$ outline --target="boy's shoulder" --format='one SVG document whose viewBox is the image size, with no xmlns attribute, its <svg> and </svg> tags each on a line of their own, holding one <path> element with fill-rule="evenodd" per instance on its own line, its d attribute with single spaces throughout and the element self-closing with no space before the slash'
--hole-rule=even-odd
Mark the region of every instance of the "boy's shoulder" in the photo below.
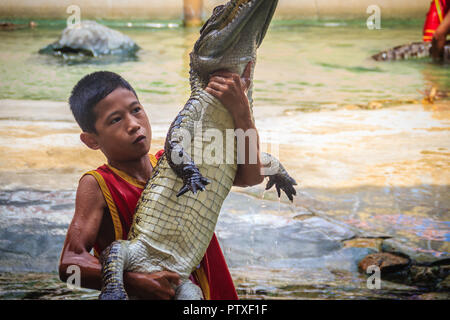
<svg viewBox="0 0 450 320">
<path fill-rule="evenodd" d="M 105 207 L 106 203 L 102 193 L 101 188 L 97 180 L 94 175 L 90 174 L 90 173 L 95 171 L 89 171 L 82 176 L 79 181 L 77 189 L 77 194 L 76 198 L 77 202 L 81 201 L 85 203 L 93 204 L 97 204 L 98 206 Z"/>
<path fill-rule="evenodd" d="M 86 197 L 85 193 L 94 193 L 99 200 L 106 206 L 107 204 L 104 198 L 104 193 L 110 194 L 108 191 L 110 187 L 117 188 L 123 187 L 123 184 L 112 183 L 113 181 L 117 182 L 117 179 L 111 177 L 119 176 L 121 178 L 125 181 L 129 182 L 134 180 L 125 173 L 106 164 L 104 164 L 96 169 L 85 172 L 82 176 L 79 181 L 77 192 L 77 197 L 79 193 L 81 198 Z M 164 154 L 164 150 L 160 150 L 154 155 L 149 152 L 149 156 L 152 167 L 155 167 L 160 157 Z M 135 185 L 133 182 L 131 185 Z M 141 188 L 144 186 L 138 186 Z M 111 183 L 113 184 L 111 187 Z"/>
</svg>

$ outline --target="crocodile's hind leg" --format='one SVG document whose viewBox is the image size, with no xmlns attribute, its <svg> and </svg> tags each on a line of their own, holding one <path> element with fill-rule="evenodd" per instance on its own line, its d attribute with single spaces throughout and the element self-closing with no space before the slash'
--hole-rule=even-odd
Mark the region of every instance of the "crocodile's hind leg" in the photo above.
<svg viewBox="0 0 450 320">
<path fill-rule="evenodd" d="M 182 284 L 177 287 L 174 299 L 177 300 L 203 300 L 203 295 L 202 291 L 199 287 L 189 280 L 185 280 L 187 281 L 182 282 Z"/>
<path fill-rule="evenodd" d="M 119 240 L 114 242 L 103 251 L 100 258 L 102 266 L 102 289 L 98 299 L 102 300 L 127 300 L 128 297 L 124 287 L 123 278 L 123 273 L 126 268 L 128 260 L 128 241 Z"/>
</svg>

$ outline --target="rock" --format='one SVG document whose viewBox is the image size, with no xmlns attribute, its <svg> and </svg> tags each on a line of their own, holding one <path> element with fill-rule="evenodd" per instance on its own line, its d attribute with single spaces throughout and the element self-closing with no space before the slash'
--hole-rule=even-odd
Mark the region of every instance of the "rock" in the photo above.
<svg viewBox="0 0 450 320">
<path fill-rule="evenodd" d="M 39 53 L 60 56 L 91 56 L 95 57 L 107 55 L 117 55 L 121 56 L 134 55 L 139 48 L 129 37 L 115 30 L 109 28 L 94 21 L 83 21 L 79 24 L 66 27 L 63 31 L 59 40 L 39 50 Z"/>
<path fill-rule="evenodd" d="M 423 250 L 416 250 L 413 245 L 408 245 L 395 239 L 387 239 L 383 241 L 382 247 L 382 251 L 387 252 L 400 252 L 410 257 L 415 263 L 422 264 L 426 264 L 435 263 L 438 261 L 447 259 L 450 257 L 449 254 L 443 254 L 437 257 L 431 253 L 424 252 Z"/>
<path fill-rule="evenodd" d="M 398 255 L 391 253 L 382 252 L 378 253 L 371 254 L 362 259 L 358 264 L 358 268 L 360 272 L 365 273 L 368 267 L 372 265 L 375 265 L 379 267 L 382 274 L 391 273 L 395 272 L 400 271 L 405 268 L 410 264 L 410 260 L 406 257 Z"/>
<path fill-rule="evenodd" d="M 254 265 L 275 268 L 317 265 L 314 263 L 324 263 L 323 257 L 327 257 L 342 249 L 342 240 L 352 238 L 356 235 L 351 229 L 340 222 L 330 221 L 301 210 L 290 205 L 273 201 L 262 200 L 241 193 L 231 192 L 223 204 L 216 229 L 216 234 L 223 248 L 228 265 L 234 268 Z M 307 215 L 308 219 L 292 219 L 293 215 L 298 216 Z M 355 258 L 352 262 L 355 269 L 359 260 Z M 371 253 L 366 251 L 364 255 Z"/>
<path fill-rule="evenodd" d="M 426 266 L 418 266 L 414 265 L 410 267 L 407 282 L 413 285 L 423 287 L 428 287 L 435 288 L 437 284 L 444 278 L 445 271 L 439 266 L 428 267 Z"/>
<path fill-rule="evenodd" d="M 343 241 L 343 244 L 345 248 L 351 248 L 349 247 L 360 248 L 368 248 L 372 249 L 377 252 L 381 251 L 381 246 L 383 242 L 384 239 L 380 238 L 356 238 L 352 239 Z"/>
<path fill-rule="evenodd" d="M 407 256 L 401 253 L 393 253 L 383 252 L 369 255 L 360 261 L 358 268 L 360 272 L 364 273 L 370 265 L 375 265 L 380 267 L 381 275 L 382 279 L 417 287 L 426 288 L 427 290 L 448 291 L 450 270 L 450 265 L 448 260 L 442 260 L 429 264 L 417 264 Z"/>
<path fill-rule="evenodd" d="M 428 292 L 430 293 L 425 293 L 418 296 L 417 297 L 418 300 L 446 300 L 450 299 L 450 294 L 446 293 L 432 292 Z"/>
<path fill-rule="evenodd" d="M 437 289 L 440 291 L 445 291 L 450 292 L 450 275 L 447 275 L 445 279 L 444 279 L 437 285 Z"/>
</svg>

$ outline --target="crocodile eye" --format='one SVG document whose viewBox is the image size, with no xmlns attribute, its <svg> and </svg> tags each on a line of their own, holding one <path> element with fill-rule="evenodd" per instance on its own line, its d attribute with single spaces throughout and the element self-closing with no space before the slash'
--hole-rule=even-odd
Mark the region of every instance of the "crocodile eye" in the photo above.
<svg viewBox="0 0 450 320">
<path fill-rule="evenodd" d="M 224 5 L 218 5 L 220 6 L 216 6 L 213 10 L 213 15 L 216 15 L 220 13 L 224 7 Z"/>
<path fill-rule="evenodd" d="M 218 16 L 222 11 L 225 6 L 226 5 L 218 5 L 220 6 L 216 6 L 213 10 L 212 16 L 207 20 L 200 30 L 200 34 L 204 33 L 203 32 L 206 28 L 211 22 L 212 21 L 214 21 L 214 18 Z"/>
</svg>

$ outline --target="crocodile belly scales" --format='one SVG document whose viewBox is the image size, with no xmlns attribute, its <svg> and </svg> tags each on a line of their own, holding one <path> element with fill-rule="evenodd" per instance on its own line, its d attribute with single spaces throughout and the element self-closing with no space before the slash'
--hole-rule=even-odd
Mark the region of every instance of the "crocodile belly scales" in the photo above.
<svg viewBox="0 0 450 320">
<path fill-rule="evenodd" d="M 236 152 L 233 152 L 232 164 L 223 162 L 215 164 L 206 151 L 212 141 L 206 141 L 207 131 L 211 129 L 218 130 L 225 138 L 227 129 L 234 129 L 233 121 L 227 110 L 219 103 L 203 105 L 199 102 L 195 113 L 200 113 L 200 117 L 196 123 L 201 123 L 202 128 L 196 132 L 191 143 L 192 149 L 191 155 L 196 162 L 202 175 L 211 181 L 206 190 L 195 194 L 189 192 L 179 197 L 175 196 L 183 185 L 183 181 L 176 174 L 170 166 L 166 157 L 171 155 L 164 154 L 160 159 L 153 175 L 147 184 L 139 200 L 129 236 L 130 244 L 132 251 L 140 254 L 130 258 L 133 262 L 128 269 L 141 272 L 154 272 L 164 270 L 169 270 L 178 273 L 182 278 L 187 279 L 193 270 L 201 261 L 210 243 L 221 207 L 232 186 L 237 168 L 236 161 Z M 184 124 L 191 128 L 195 125 L 190 117 L 184 117 Z M 196 143 L 201 136 L 204 142 Z"/>
</svg>

